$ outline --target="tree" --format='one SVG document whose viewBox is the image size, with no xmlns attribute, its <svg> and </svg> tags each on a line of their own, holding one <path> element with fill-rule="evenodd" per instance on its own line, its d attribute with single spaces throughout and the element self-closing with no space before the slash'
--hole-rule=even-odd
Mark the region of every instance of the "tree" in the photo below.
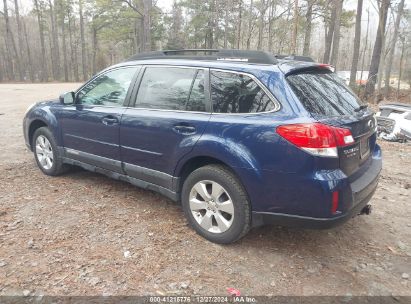
<svg viewBox="0 0 411 304">
<path fill-rule="evenodd" d="M 397 14 L 395 23 L 394 28 L 394 32 L 392 40 L 391 39 L 390 49 L 387 62 L 386 64 L 385 75 L 385 84 L 384 95 L 387 99 L 389 92 L 390 82 L 391 70 L 393 62 L 395 52 L 395 48 L 398 37 L 401 19 L 403 14 L 404 4 L 405 0 L 401 0 L 398 6 Z"/>
<path fill-rule="evenodd" d="M 18 1 L 16 0 L 14 0 L 15 13 L 17 25 L 18 47 L 19 51 L 18 57 L 19 55 L 20 59 L 20 64 L 21 66 L 24 56 L 24 51 L 23 53 L 24 48 L 23 37 L 23 31 L 20 18 L 19 8 Z M 22 67 L 19 68 L 22 70 Z"/>
<path fill-rule="evenodd" d="M 8 51 L 9 55 L 12 59 L 14 57 L 16 62 L 17 70 L 18 68 L 19 78 L 21 80 L 23 80 L 23 73 L 20 58 L 16 45 L 13 34 L 11 30 L 8 12 L 7 0 L 3 0 L 4 8 L 4 13 L 3 11 L 5 21 L 6 37 L 6 46 L 11 46 L 12 48 L 12 52 L 9 48 Z"/>
<path fill-rule="evenodd" d="M 365 94 L 365 98 L 367 99 L 374 93 L 375 89 L 376 80 L 378 73 L 383 47 L 383 41 L 385 37 L 385 30 L 388 11 L 390 4 L 390 0 L 381 0 L 381 4 L 379 8 L 379 21 L 376 38 L 371 59 L 369 71 L 369 75 L 366 87 Z"/>
<path fill-rule="evenodd" d="M 86 46 L 84 28 L 83 8 L 83 0 L 79 0 L 79 11 L 80 27 L 81 47 L 82 67 L 83 80 L 87 80 L 88 76 L 88 72 L 86 57 Z"/>
<path fill-rule="evenodd" d="M 293 28 L 291 44 L 291 49 L 290 53 L 292 54 L 296 54 L 297 47 L 297 43 L 298 25 L 298 17 L 299 13 L 298 6 L 298 0 L 294 0 L 294 13 Z"/>
<path fill-rule="evenodd" d="M 349 84 L 350 86 L 354 86 L 356 79 L 357 70 L 359 58 L 360 49 L 361 31 L 361 20 L 362 14 L 363 0 L 358 0 L 357 6 L 357 10 L 355 28 L 355 35 L 354 40 L 353 55 L 351 67 Z"/>
<path fill-rule="evenodd" d="M 325 50 L 323 58 L 323 62 L 325 63 L 329 63 L 332 44 L 334 33 L 335 26 L 335 22 L 337 11 L 337 1 L 339 0 L 333 0 L 332 2 L 331 17 L 328 21 L 329 28 L 328 26 L 328 31 L 327 32 L 327 27 L 325 27 Z M 324 22 L 327 23 L 327 21 Z"/>
<path fill-rule="evenodd" d="M 174 1 L 172 9 L 172 13 L 171 24 L 169 32 L 167 44 L 166 48 L 169 49 L 180 49 L 184 48 L 185 45 L 183 29 L 183 18 L 181 6 L 178 5 L 176 1 Z"/>
<path fill-rule="evenodd" d="M 312 29 L 313 13 L 314 0 L 307 0 L 307 11 L 305 16 L 306 20 L 304 40 L 303 51 L 303 56 L 310 56 L 310 49 L 311 33 Z"/>
<path fill-rule="evenodd" d="M 43 24 L 42 12 L 42 8 L 39 5 L 39 4 L 38 0 L 34 0 L 34 4 L 38 22 L 39 28 L 39 32 L 41 47 L 41 62 L 42 62 L 41 66 L 40 81 L 48 81 L 48 67 L 46 59 L 46 53 L 45 42 Z"/>
<path fill-rule="evenodd" d="M 343 4 L 343 0 L 334 0 L 335 4 L 335 19 L 333 22 L 335 23 L 334 28 L 333 41 L 332 45 L 331 60 L 330 59 L 331 65 L 333 65 L 337 69 L 339 50 L 340 34 L 341 22 L 342 8 Z"/>
</svg>

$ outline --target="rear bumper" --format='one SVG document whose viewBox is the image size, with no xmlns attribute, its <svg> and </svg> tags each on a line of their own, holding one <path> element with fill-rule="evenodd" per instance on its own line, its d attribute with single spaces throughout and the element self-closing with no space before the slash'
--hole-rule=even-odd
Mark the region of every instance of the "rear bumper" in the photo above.
<svg viewBox="0 0 411 304">
<path fill-rule="evenodd" d="M 342 224 L 351 218 L 361 213 L 362 209 L 366 206 L 371 199 L 377 187 L 382 166 L 381 149 L 377 146 L 372 157 L 372 163 L 361 176 L 361 177 L 350 183 L 345 187 L 346 200 L 349 196 L 350 208 L 343 211 L 339 214 L 331 217 L 314 217 L 280 213 L 253 211 L 252 214 L 252 222 L 253 226 L 271 225 L 288 226 L 312 229 L 328 229 Z"/>
<path fill-rule="evenodd" d="M 284 214 L 280 214 L 264 212 L 252 212 L 252 219 L 253 227 L 256 227 L 264 225 L 275 225 L 293 227 L 309 229 L 328 229 L 339 225 L 344 223 L 353 217 L 360 214 L 362 210 L 367 204 L 370 200 L 376 189 L 376 188 L 364 199 L 356 205 L 346 213 L 337 217 L 331 218 L 317 218 L 300 216 Z"/>
</svg>

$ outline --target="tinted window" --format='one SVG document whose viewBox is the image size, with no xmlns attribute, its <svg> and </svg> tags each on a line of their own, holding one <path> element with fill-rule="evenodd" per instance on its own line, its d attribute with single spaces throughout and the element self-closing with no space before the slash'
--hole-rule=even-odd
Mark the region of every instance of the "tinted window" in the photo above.
<svg viewBox="0 0 411 304">
<path fill-rule="evenodd" d="M 108 72 L 98 77 L 89 83 L 80 90 L 77 96 L 77 103 L 84 104 L 95 105 L 118 106 L 122 106 L 124 102 L 130 84 L 135 73 L 139 67 L 131 67 L 127 68 L 123 68 Z"/>
<path fill-rule="evenodd" d="M 202 112 L 206 111 L 205 101 L 204 84 L 204 72 L 203 70 L 199 70 L 193 83 L 188 102 L 187 103 L 186 110 L 191 111 L 195 111 Z"/>
<path fill-rule="evenodd" d="M 204 78 L 204 74 L 202 70 L 186 68 L 160 67 L 147 67 L 139 88 L 137 99 L 136 107 L 159 109 L 180 110 L 205 111 Z"/>
<path fill-rule="evenodd" d="M 309 113 L 325 116 L 336 116 L 353 114 L 355 109 L 359 107 L 360 103 L 358 98 L 344 83 L 336 74 L 329 71 L 315 71 L 311 72 L 303 73 L 288 76 L 287 80 L 292 89 Z"/>
<path fill-rule="evenodd" d="M 252 113 L 269 111 L 274 110 L 274 104 L 259 85 L 250 77 L 245 75 L 234 73 L 215 71 L 211 71 L 211 91 L 213 106 L 213 111 L 219 113 Z"/>
</svg>

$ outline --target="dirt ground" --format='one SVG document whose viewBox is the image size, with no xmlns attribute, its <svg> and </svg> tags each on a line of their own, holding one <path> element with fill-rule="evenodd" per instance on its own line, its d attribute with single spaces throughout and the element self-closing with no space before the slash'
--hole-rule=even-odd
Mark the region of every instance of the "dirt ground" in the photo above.
<svg viewBox="0 0 411 304">
<path fill-rule="evenodd" d="M 409 212 L 411 208 L 411 144 L 381 142 L 384 155 L 384 166 L 379 187 L 371 202 L 375 208 L 370 216 L 358 216 L 347 223 L 332 230 L 315 231 L 274 227 L 264 227 L 252 230 L 244 239 L 232 245 L 224 246 L 213 244 L 200 237 L 188 227 L 180 207 L 162 196 L 103 176 L 78 169 L 59 177 L 47 177 L 37 168 L 32 155 L 25 147 L 22 132 L 22 118 L 27 107 L 35 101 L 56 97 L 61 92 L 77 88 L 79 84 L 0 84 L 0 97 L 0 295 L 194 295 L 227 295 L 226 287 L 235 287 L 245 295 L 411 295 L 411 224 Z"/>
</svg>

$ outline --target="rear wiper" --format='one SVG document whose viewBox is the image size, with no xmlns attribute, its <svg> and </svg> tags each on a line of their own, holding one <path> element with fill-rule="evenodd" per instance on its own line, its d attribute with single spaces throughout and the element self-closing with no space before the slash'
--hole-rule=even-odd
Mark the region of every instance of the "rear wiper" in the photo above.
<svg viewBox="0 0 411 304">
<path fill-rule="evenodd" d="M 368 105 L 364 104 L 365 105 L 361 105 L 357 108 L 353 110 L 356 112 L 358 112 L 364 109 L 368 108 Z"/>
</svg>

